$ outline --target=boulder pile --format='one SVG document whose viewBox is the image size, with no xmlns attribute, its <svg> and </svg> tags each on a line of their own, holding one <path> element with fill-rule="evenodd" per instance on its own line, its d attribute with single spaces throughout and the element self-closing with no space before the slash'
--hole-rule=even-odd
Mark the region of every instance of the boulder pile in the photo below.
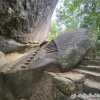
<svg viewBox="0 0 100 100">
<path fill-rule="evenodd" d="M 93 38 L 89 30 L 88 29 L 80 28 L 76 28 L 58 36 L 46 44 L 36 50 L 32 49 L 29 53 L 18 59 L 9 63 L 4 65 L 5 66 L 0 67 L 0 98 L 3 100 L 75 100 L 80 99 L 78 100 L 83 100 L 84 98 L 77 96 L 73 97 L 74 93 L 76 95 L 84 93 L 97 93 L 98 96 L 98 94 L 100 90 L 100 83 L 99 85 L 100 79 L 99 69 L 100 70 L 99 60 L 95 60 L 96 65 L 89 65 L 89 62 L 93 62 L 90 60 L 83 60 L 85 56 L 89 51 L 94 44 Z"/>
</svg>

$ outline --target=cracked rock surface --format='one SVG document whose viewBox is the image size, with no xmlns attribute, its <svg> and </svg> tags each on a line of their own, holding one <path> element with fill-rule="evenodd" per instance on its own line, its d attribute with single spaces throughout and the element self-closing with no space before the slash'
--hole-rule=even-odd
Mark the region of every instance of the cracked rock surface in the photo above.
<svg viewBox="0 0 100 100">
<path fill-rule="evenodd" d="M 22 43 L 39 43 L 43 42 L 46 38 L 47 37 L 50 23 L 52 14 L 53 14 L 54 9 L 58 0 L 0 0 L 0 35 L 2 35 L 9 38 L 9 37 L 14 39 Z"/>
<path fill-rule="evenodd" d="M 88 68 L 87 66 L 78 66 L 80 62 L 84 57 L 87 51 L 90 50 L 94 43 L 91 34 L 87 29 L 79 28 L 75 28 L 64 34 L 58 36 L 54 39 L 35 51 L 32 51 L 17 60 L 11 62 L 7 64 L 6 64 L 0 68 L 1 78 L 4 83 L 6 83 L 7 89 L 7 91 L 12 93 L 12 97 L 10 100 L 14 100 L 12 98 L 15 98 L 19 100 L 21 99 L 34 100 L 71 100 L 71 94 L 78 94 L 83 92 L 88 93 L 92 92 L 92 93 L 96 92 L 98 93 L 100 89 L 99 82 L 99 73 L 92 67 Z M 96 78 L 98 80 L 93 80 L 94 77 L 94 79 Z M 95 68 L 99 68 L 99 65 L 98 67 Z M 85 61 L 81 62 L 84 63 L 84 62 Z M 93 85 L 91 83 L 92 81 Z M 4 88 L 6 87 L 1 87 Z"/>
</svg>

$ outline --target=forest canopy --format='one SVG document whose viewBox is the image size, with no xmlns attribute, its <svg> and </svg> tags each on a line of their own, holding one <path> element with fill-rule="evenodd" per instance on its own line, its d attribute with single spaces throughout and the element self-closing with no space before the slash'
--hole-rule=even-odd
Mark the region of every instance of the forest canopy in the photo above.
<svg viewBox="0 0 100 100">
<path fill-rule="evenodd" d="M 56 11 L 56 17 L 57 17 L 56 21 L 54 21 L 52 22 L 49 36 L 50 38 L 51 39 L 57 35 L 58 34 L 69 30 L 70 29 L 75 28 L 73 27 L 78 27 L 87 28 L 91 30 L 96 41 L 96 55 L 100 55 L 100 0 L 62 0 L 60 1 L 59 1 L 61 5 L 58 6 L 60 6 Z"/>
</svg>

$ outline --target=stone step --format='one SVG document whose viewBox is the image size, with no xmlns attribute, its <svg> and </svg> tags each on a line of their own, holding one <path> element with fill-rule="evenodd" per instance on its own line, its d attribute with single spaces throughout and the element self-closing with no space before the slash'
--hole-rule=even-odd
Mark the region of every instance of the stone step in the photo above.
<svg viewBox="0 0 100 100">
<path fill-rule="evenodd" d="M 58 75 L 60 78 L 60 76 L 63 77 L 64 77 L 71 80 L 75 82 L 76 81 L 83 80 L 85 76 L 85 75 L 81 73 L 77 73 L 72 71 L 68 71 L 70 72 L 60 73 L 55 74 Z"/>
<path fill-rule="evenodd" d="M 85 74 L 85 79 L 87 80 L 84 81 L 83 88 L 83 92 L 88 93 L 100 93 L 100 73 L 93 72 L 79 69 L 73 69 L 73 71 L 75 71 L 77 73 Z"/>
<path fill-rule="evenodd" d="M 100 98 L 90 98 L 87 100 L 100 100 Z"/>
<path fill-rule="evenodd" d="M 89 71 L 78 69 L 73 69 L 73 71 L 79 73 L 84 74 L 86 79 L 89 79 L 95 81 L 100 82 L 100 73 Z"/>
<path fill-rule="evenodd" d="M 100 66 L 100 60 L 98 59 L 92 59 L 94 60 L 91 59 L 89 60 L 82 60 L 81 63 L 83 65 L 87 65 L 85 66 L 89 65 L 96 66 Z"/>
<path fill-rule="evenodd" d="M 100 74 L 100 66 L 94 66 L 90 65 L 86 66 L 82 65 L 79 65 L 78 68 L 84 70 L 96 72 L 99 72 Z"/>
<path fill-rule="evenodd" d="M 59 92 L 64 91 L 65 94 L 68 94 L 69 92 L 70 91 L 65 88 L 66 87 L 68 86 L 63 87 L 65 86 L 63 85 L 67 85 L 66 84 L 71 87 L 70 82 L 71 81 L 75 83 L 72 85 L 74 87 L 75 84 L 75 88 L 73 89 L 73 93 L 76 93 L 76 95 L 81 94 L 83 95 L 81 95 L 82 97 L 82 99 L 81 98 L 80 96 L 80 98 L 70 99 L 73 100 L 96 100 L 100 100 L 100 84 L 99 84 L 100 82 L 95 81 L 95 80 L 96 77 L 99 77 L 99 74 L 98 73 L 94 73 L 93 76 L 94 74 L 95 78 L 93 78 L 94 80 L 92 80 L 88 77 L 85 77 L 85 74 L 86 76 L 88 72 L 82 73 L 82 72 L 80 73 L 76 71 L 77 72 L 73 71 L 70 71 L 66 73 L 58 73 L 54 74 L 58 76 L 55 77 L 59 77 L 55 79 L 59 80 L 58 79 L 60 80 L 55 83 L 59 84 L 59 88 L 61 91 Z M 90 95 L 90 97 L 92 93 L 92 97 L 85 98 L 84 94 Z M 99 94 L 99 97 L 96 97 L 98 96 L 93 97 L 94 94 Z M 92 76 L 92 71 L 91 73 L 89 72 L 90 76 L 91 74 Z M 71 80 L 69 81 L 64 81 L 66 80 Z M 58 89 L 58 86 L 57 87 Z"/>
<path fill-rule="evenodd" d="M 86 93 L 100 93 L 100 82 L 93 81 L 88 79 L 86 79 L 86 81 L 84 83 L 83 87 L 83 91 Z"/>
<path fill-rule="evenodd" d="M 98 58 L 83 58 L 83 60 L 99 60 L 100 62 L 100 57 L 96 57 Z"/>
</svg>

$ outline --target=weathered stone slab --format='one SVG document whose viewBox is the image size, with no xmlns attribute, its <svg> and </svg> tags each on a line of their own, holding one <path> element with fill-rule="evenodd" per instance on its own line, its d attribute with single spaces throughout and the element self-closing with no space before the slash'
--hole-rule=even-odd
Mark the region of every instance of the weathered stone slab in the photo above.
<svg viewBox="0 0 100 100">
<path fill-rule="evenodd" d="M 0 0 L 0 35 L 2 35 L 6 37 L 13 38 L 13 39 L 22 43 L 39 43 L 43 42 L 46 38 L 47 37 L 50 24 L 52 13 L 53 15 L 53 12 L 58 0 L 26 0 Z"/>
<path fill-rule="evenodd" d="M 11 85 L 12 83 L 9 84 L 7 83 L 7 86 L 16 87 L 17 85 L 18 91 L 15 87 L 14 90 L 9 87 L 13 94 L 19 93 L 18 92 L 20 86 L 20 96 L 19 98 L 24 98 L 26 100 L 77 100 L 77 99 L 81 100 L 85 100 L 87 99 L 78 98 L 71 99 L 74 98 L 70 95 L 72 94 L 73 95 L 74 93 L 78 95 L 78 94 L 86 93 L 91 93 L 96 94 L 94 93 L 99 93 L 100 88 L 99 90 L 100 85 L 99 83 L 100 81 L 96 82 L 97 80 L 96 78 L 97 76 L 100 77 L 100 74 L 96 74 L 92 72 L 89 73 L 91 75 L 89 76 L 88 77 L 88 71 L 87 73 L 80 71 L 78 70 L 80 69 L 75 69 L 68 72 L 63 73 L 59 72 L 43 72 L 45 73 L 40 75 L 42 75 L 42 78 L 38 81 L 34 83 L 34 81 L 33 80 L 33 84 L 31 80 L 30 83 L 29 80 L 32 79 L 32 77 L 36 76 L 37 79 L 38 77 L 36 75 L 40 74 L 36 72 L 36 73 L 31 75 L 31 71 L 30 74 L 26 74 L 25 70 L 21 75 L 21 72 L 19 72 L 20 74 L 17 73 L 16 75 L 19 75 L 19 77 L 17 76 L 17 79 L 13 83 L 15 84 Z M 7 74 L 8 76 L 4 77 L 5 79 L 7 78 L 6 82 L 10 82 L 14 81 L 15 76 L 12 76 L 14 75 L 12 72 L 12 75 Z M 29 88 L 32 88 L 27 90 L 27 92 L 23 89 L 28 85 Z M 92 76 L 92 75 L 96 75 L 95 78 L 93 77 Z M 28 94 L 28 92 L 33 95 L 32 96 Z M 94 98 L 90 98 L 86 100 L 90 100 Z M 97 100 L 100 98 L 96 98 L 93 100 Z M 21 82 L 23 86 L 21 87 Z M 83 94 L 84 98 L 85 98 L 84 94 Z M 32 84 L 30 84 L 31 81 Z M 27 77 L 30 77 L 30 79 L 29 78 Z M 30 92 L 30 90 L 31 90 L 31 93 Z M 26 96 L 24 95 L 27 94 Z M 18 86 L 19 83 L 19 87 Z M 10 78 L 10 81 L 9 80 Z M 90 81 L 87 81 L 88 80 Z M 18 81 L 20 82 L 17 82 Z M 29 81 L 29 84 L 28 83 Z M 16 86 L 13 86 L 14 85 Z M 22 91 L 23 90 L 25 91 Z M 28 96 L 30 97 L 27 97 Z"/>
<path fill-rule="evenodd" d="M 86 79 L 85 84 L 84 82 L 84 86 L 83 89 L 84 87 L 84 92 L 86 93 L 90 93 L 88 92 L 93 93 L 100 93 L 100 81 L 98 82 L 94 80 L 92 80 Z M 99 76 L 99 78 L 100 78 L 100 77 Z"/>
<path fill-rule="evenodd" d="M 93 39 L 90 32 L 89 31 L 89 30 L 81 28 L 76 28 L 72 30 L 67 33 L 61 35 L 57 37 L 48 43 L 39 50 L 38 51 L 36 54 L 32 53 L 32 52 L 25 57 L 25 58 L 20 61 L 20 63 L 15 63 L 15 66 L 13 63 L 14 68 L 8 72 L 16 71 L 19 70 L 22 66 L 26 66 L 25 69 L 25 70 L 28 69 L 33 69 L 46 66 L 48 65 L 48 66 L 52 65 L 50 66 L 61 66 L 59 67 L 63 70 L 67 70 L 74 67 L 76 65 L 77 65 L 86 53 L 93 45 Z M 12 64 L 11 66 L 7 65 L 7 66 L 12 67 Z"/>
<path fill-rule="evenodd" d="M 81 63 L 84 65 L 89 65 L 92 66 L 90 65 L 100 66 L 100 59 L 89 59 L 87 60 L 83 60 Z"/>
<path fill-rule="evenodd" d="M 74 69 L 72 70 L 78 73 L 81 73 L 86 74 L 86 77 L 91 79 L 94 80 L 99 81 L 100 83 L 100 72 L 99 74 L 97 70 L 97 72 L 95 71 L 87 71 L 86 69 L 84 70 L 80 69 L 80 66 L 78 69 Z M 90 67 L 90 69 L 91 69 L 91 68 Z"/>
<path fill-rule="evenodd" d="M 46 72 L 45 72 L 42 78 L 34 89 L 33 92 L 32 96 L 30 100 L 41 100 L 39 99 L 44 100 L 93 100 L 91 99 L 95 100 L 99 100 L 100 98 L 100 86 L 99 82 L 96 82 L 96 79 L 92 78 L 86 77 L 87 74 L 79 73 L 72 71 L 64 73 Z"/>
<path fill-rule="evenodd" d="M 23 50 L 29 46 L 27 46 L 21 43 L 17 42 L 14 40 L 10 38 L 7 38 L 3 36 L 0 36 L 0 51 L 5 52 L 3 53 L 8 53 L 14 51 L 19 51 Z"/>
<path fill-rule="evenodd" d="M 0 73 L 0 100 L 20 100 L 16 98 L 10 90 L 5 81 L 2 73 Z"/>
<path fill-rule="evenodd" d="M 83 55 L 84 57 L 86 53 L 93 45 L 93 38 L 89 30 L 80 28 L 79 29 L 77 28 L 72 30 L 71 30 L 65 34 L 61 35 L 54 39 L 55 42 L 57 46 L 59 53 L 58 62 L 59 60 L 60 65 L 61 65 L 63 70 L 66 69 L 70 68 L 78 64 L 83 57 Z"/>
<path fill-rule="evenodd" d="M 100 66 L 88 65 L 79 65 L 79 69 L 87 70 L 88 71 L 92 71 L 100 73 Z"/>
<path fill-rule="evenodd" d="M 40 80 L 43 74 L 44 70 L 58 70 L 59 72 L 61 71 L 65 71 L 70 69 L 77 65 L 86 53 L 93 45 L 94 42 L 93 41 L 91 34 L 87 29 L 80 28 L 76 28 L 66 33 L 61 35 L 57 37 L 45 45 L 36 52 L 32 52 L 28 54 L 16 61 L 9 64 L 7 64 L 0 69 L 1 72 L 5 74 L 4 75 L 5 81 L 10 89 L 16 97 L 23 98 L 28 97 L 32 94 L 32 90 Z M 63 85 L 62 84 L 60 88 L 65 92 Z M 70 81 L 66 79 L 66 83 L 65 87 L 67 84 L 67 80 L 70 84 Z M 58 84 L 60 83 L 58 79 L 57 81 L 58 81 L 57 85 Z M 61 84 L 64 81 L 62 77 L 62 81 Z M 81 88 L 81 86 L 78 87 Z"/>
<path fill-rule="evenodd" d="M 44 77 L 42 81 L 42 85 L 40 80 L 39 85 L 38 83 L 37 88 L 35 92 L 33 89 L 33 94 L 31 100 L 39 100 L 39 94 L 41 94 L 41 96 L 40 96 L 42 100 L 48 99 L 48 95 L 52 97 L 52 98 L 49 99 L 52 100 L 99 100 L 100 98 L 100 72 L 99 74 L 97 70 L 90 70 L 92 69 L 95 67 L 89 67 L 90 69 L 89 71 L 87 68 L 84 68 L 82 69 L 80 68 L 85 66 L 81 66 L 76 67 L 76 69 L 74 69 L 68 72 L 63 73 L 57 72 L 50 73 L 52 72 L 45 73 L 43 77 Z M 42 86 L 42 91 L 41 93 L 40 88 Z M 46 98 L 45 94 L 48 94 Z M 48 79 L 49 79 L 49 81 L 45 81 Z M 47 85 L 49 84 L 49 89 Z M 51 91 L 53 92 L 50 92 Z"/>
</svg>

